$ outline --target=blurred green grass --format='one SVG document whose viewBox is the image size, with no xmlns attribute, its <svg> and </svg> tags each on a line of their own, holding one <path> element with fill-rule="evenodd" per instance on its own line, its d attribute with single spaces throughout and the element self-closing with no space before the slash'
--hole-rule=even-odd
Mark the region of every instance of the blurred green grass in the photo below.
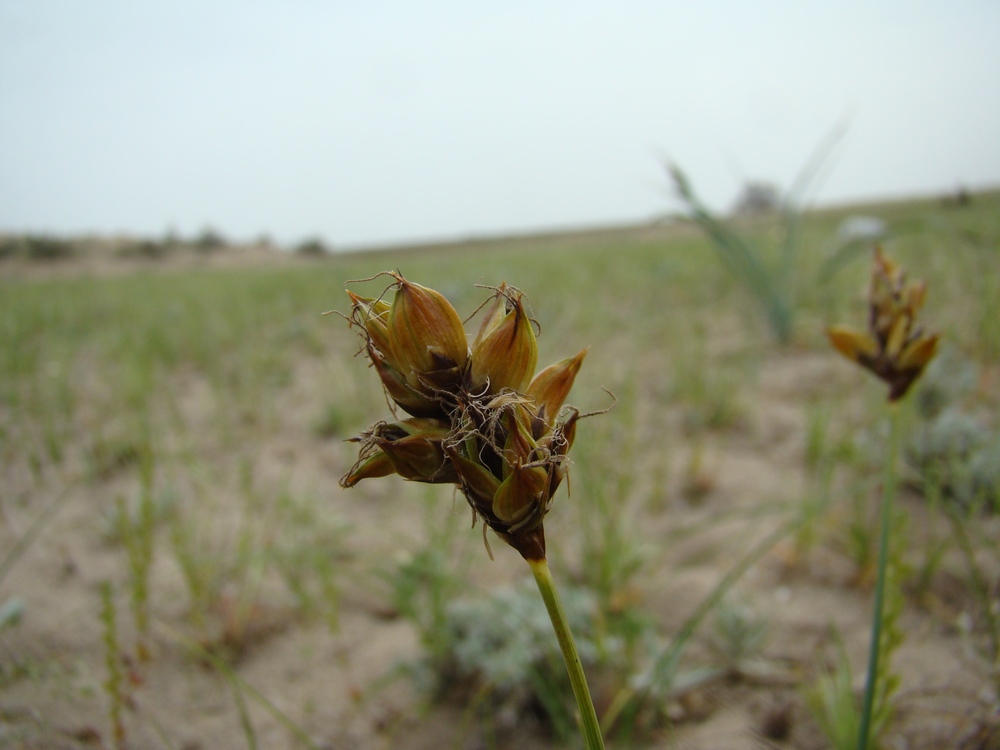
<svg viewBox="0 0 1000 750">
<path fill-rule="evenodd" d="M 384 411 L 384 398 L 357 354 L 360 342 L 340 318 L 320 314 L 331 309 L 347 310 L 344 282 L 395 269 L 446 294 L 462 315 L 471 314 L 484 295 L 475 285 L 507 282 L 525 291 L 540 329 L 540 364 L 568 356 L 585 346 L 592 347 L 571 400 L 585 410 L 601 409 L 610 403 L 601 387 L 617 393 L 630 430 L 637 421 L 648 420 L 654 433 L 666 429 L 655 417 L 681 407 L 686 433 L 746 425 L 746 411 L 740 392 L 757 385 L 761 367 L 776 351 L 744 288 L 717 264 L 709 241 L 686 221 L 584 232 L 506 238 L 348 254 L 229 270 L 175 269 L 150 261 L 147 270 L 124 274 L 22 278 L 0 275 L 0 459 L 10 475 L 40 477 L 55 467 L 77 467 L 94 482 L 137 467 L 137 457 L 152 449 L 159 467 L 181 470 L 193 459 L 224 464 L 252 458 L 259 441 L 276 434 L 301 438 L 305 447 L 355 433 Z M 797 286 L 801 291 L 792 351 L 825 351 L 824 324 L 862 317 L 868 267 L 866 253 L 846 247 L 837 230 L 846 217 L 861 214 L 885 221 L 887 251 L 930 284 L 926 317 L 944 332 L 946 343 L 976 361 L 995 366 L 1000 352 L 1000 191 L 975 194 L 970 204 L 953 207 L 932 199 L 812 212 L 803 221 Z M 744 220 L 741 232 L 763 236 L 778 229 L 779 217 Z M 366 295 L 381 295 L 390 279 L 380 276 L 355 288 Z M 32 479 L 9 484 L 8 494 L 31 496 Z M 603 427 L 581 430 L 581 440 L 608 439 Z M 648 443 L 631 436 L 639 464 Z M 831 272 L 831 258 L 843 261 Z"/>
<path fill-rule="evenodd" d="M 827 323 L 863 320 L 870 242 L 851 246 L 837 231 L 845 217 L 861 214 L 885 221 L 887 252 L 930 284 L 925 319 L 944 332 L 946 343 L 996 377 L 1000 342 L 1000 191 L 973 194 L 971 204 L 954 207 L 932 199 L 809 212 L 801 227 L 796 327 L 789 349 L 774 345 L 745 288 L 718 264 L 709 240 L 685 220 L 585 232 L 503 238 L 305 258 L 291 256 L 281 263 L 226 269 L 180 268 L 152 259 L 123 275 L 9 274 L 0 260 L 0 503 L 11 516 L 39 518 L 53 489 L 90 488 L 93 522 L 74 531 L 112 545 L 117 585 L 128 586 L 130 563 L 106 522 L 144 498 L 158 508 L 144 542 L 155 546 L 148 597 L 153 619 L 177 617 L 166 602 L 181 599 L 200 646 L 234 662 L 274 625 L 275 608 L 287 607 L 292 621 L 314 617 L 337 628 L 339 594 L 345 586 L 370 587 L 395 551 L 413 542 L 412 524 L 396 512 L 424 489 L 393 487 L 400 500 L 372 506 L 390 491 L 377 484 L 343 496 L 334 483 L 353 460 L 352 447 L 340 442 L 388 414 L 384 398 L 344 320 L 322 312 L 349 307 L 343 284 L 391 269 L 444 293 L 465 317 L 487 296 L 474 286 L 506 282 L 525 291 L 540 329 L 540 366 L 591 346 L 570 400 L 586 412 L 608 407 L 612 390 L 619 402 L 614 414 L 582 423 L 574 450 L 574 499 L 579 512 L 553 511 L 553 549 L 608 608 L 630 606 L 642 576 L 668 556 L 655 536 L 670 526 L 662 517 L 678 473 L 691 502 L 712 488 L 710 434 L 721 433 L 767 456 L 771 438 L 755 434 L 758 394 L 773 360 L 830 356 L 822 329 Z M 847 372 L 832 382 L 814 382 L 804 377 L 783 390 L 793 409 L 826 409 L 823 427 L 840 436 L 875 427 L 879 387 Z M 765 240 L 778 230 L 778 218 L 741 219 L 739 231 Z M 840 462 L 865 477 L 877 463 L 858 450 Z M 381 295 L 391 279 L 380 277 L 351 287 L 368 296 Z M 994 421 L 1000 405 L 995 392 L 984 387 L 977 398 Z M 11 549 L 17 530 L 4 525 L 2 550 Z M 175 573 L 164 573 L 162 559 L 172 559 Z M 15 593 L 0 580 L 2 599 Z"/>
</svg>

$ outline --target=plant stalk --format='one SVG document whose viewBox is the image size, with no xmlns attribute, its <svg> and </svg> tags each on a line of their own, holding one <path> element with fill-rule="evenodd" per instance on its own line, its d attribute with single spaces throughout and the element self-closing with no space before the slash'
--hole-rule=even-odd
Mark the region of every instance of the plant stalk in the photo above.
<svg viewBox="0 0 1000 750">
<path fill-rule="evenodd" d="M 527 559 L 546 607 L 561 649 L 579 711 L 587 750 L 604 750 L 604 742 L 580 658 L 546 558 L 541 559 Z"/>
<path fill-rule="evenodd" d="M 896 466 L 899 449 L 900 416 L 898 406 L 894 403 L 889 403 L 890 433 L 888 451 L 884 472 L 880 519 L 881 526 L 874 598 L 870 648 L 865 688 L 861 709 L 857 746 L 858 750 L 866 750 L 869 746 L 873 710 L 879 666 L 886 581 L 892 512 L 892 505 L 896 492 Z"/>
</svg>

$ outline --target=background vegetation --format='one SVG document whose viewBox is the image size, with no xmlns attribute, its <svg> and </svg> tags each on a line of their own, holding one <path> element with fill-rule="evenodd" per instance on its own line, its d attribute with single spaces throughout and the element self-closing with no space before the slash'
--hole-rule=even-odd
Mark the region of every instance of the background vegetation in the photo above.
<svg viewBox="0 0 1000 750">
<path fill-rule="evenodd" d="M 309 250 L 225 266 L 217 259 L 238 252 L 207 229 L 187 265 L 155 243 L 116 253 L 123 273 L 87 264 L 95 249 L 48 238 L 7 238 L 0 254 L 0 741 L 16 746 L 255 747 L 547 747 L 573 735 L 573 721 L 552 641 L 522 591 L 522 569 L 498 543 L 490 563 L 463 501 L 442 488 L 375 481 L 344 492 L 336 483 L 355 458 L 347 439 L 385 411 L 384 398 L 344 321 L 323 311 L 348 308 L 343 283 L 391 268 L 443 292 L 466 315 L 485 297 L 474 285 L 507 282 L 526 292 L 539 327 L 541 364 L 592 347 L 569 400 L 586 412 L 606 408 L 614 392 L 618 408 L 579 425 L 569 497 L 561 493 L 548 522 L 551 564 L 573 586 L 567 597 L 611 747 L 659 746 L 731 727 L 731 748 L 755 734 L 792 747 L 825 747 L 846 735 L 865 654 L 884 430 L 882 386 L 838 361 L 822 334 L 828 322 L 862 323 L 871 237 L 852 234 L 844 220 L 863 211 L 892 256 L 930 285 L 924 319 L 945 333 L 946 351 L 905 409 L 904 483 L 897 525 L 904 595 L 892 615 L 907 622 L 892 665 L 900 686 L 880 715 L 882 736 L 929 748 L 944 736 L 987 747 L 1000 679 L 1000 628 L 994 583 L 1000 570 L 996 511 L 1000 481 L 1000 193 L 811 213 L 797 226 L 792 329 L 777 343 L 746 280 L 719 264 L 709 239 L 687 222 L 353 254 Z M 763 254 L 781 251 L 782 218 L 763 214 L 729 225 Z"/>
</svg>

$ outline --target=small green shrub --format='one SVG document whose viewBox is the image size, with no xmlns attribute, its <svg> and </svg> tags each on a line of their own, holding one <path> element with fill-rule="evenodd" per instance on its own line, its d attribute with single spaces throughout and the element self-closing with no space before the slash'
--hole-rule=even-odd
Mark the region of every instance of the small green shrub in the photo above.
<svg viewBox="0 0 1000 750">
<path fill-rule="evenodd" d="M 119 256 L 126 258 L 133 258 L 151 260 L 160 260 L 166 257 L 173 248 L 168 244 L 154 240 L 141 240 L 125 246 L 119 250 Z"/>
<path fill-rule="evenodd" d="M 210 227 L 206 227 L 193 242 L 194 246 L 197 251 L 207 254 L 225 248 L 228 244 L 224 236 Z"/>
<path fill-rule="evenodd" d="M 12 258 L 17 255 L 19 247 L 19 241 L 13 238 L 4 238 L 0 240 L 0 261 Z"/>
<path fill-rule="evenodd" d="M 330 254 L 330 250 L 321 238 L 316 237 L 305 240 L 296 246 L 294 250 L 295 254 L 302 257 L 323 257 Z"/>
</svg>

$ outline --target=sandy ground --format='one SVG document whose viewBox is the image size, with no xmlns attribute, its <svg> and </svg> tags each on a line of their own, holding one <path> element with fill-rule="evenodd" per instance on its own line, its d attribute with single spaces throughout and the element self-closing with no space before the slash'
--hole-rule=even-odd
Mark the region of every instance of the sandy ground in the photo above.
<svg viewBox="0 0 1000 750">
<path fill-rule="evenodd" d="M 396 664 L 419 657 L 420 647 L 412 624 L 394 615 L 381 592 L 358 570 L 393 557 L 418 535 L 412 509 L 423 489 L 385 478 L 343 492 L 336 481 L 353 460 L 353 446 L 334 439 L 321 441 L 301 429 L 315 415 L 312 362 L 303 362 L 293 373 L 273 427 L 255 437 L 256 480 L 263 489 L 286 486 L 314 497 L 351 530 L 337 561 L 341 590 L 339 627 L 302 617 L 279 596 L 270 601 L 265 580 L 246 620 L 234 669 L 245 687 L 239 690 L 187 649 L 188 606 L 178 565 L 168 554 L 158 555 L 153 570 L 153 621 L 149 661 L 125 659 L 127 747 L 217 750 L 248 747 L 247 721 L 260 748 L 304 747 L 276 712 L 281 711 L 316 747 L 347 750 L 515 747 L 524 750 L 556 746 L 537 723 L 523 717 L 487 725 L 460 699 L 428 706 L 405 679 L 377 687 Z M 134 493 L 137 478 L 129 471 L 83 482 L 83 456 L 71 454 L 60 467 L 46 466 L 36 478 L 26 465 L 3 467 L 2 549 L 9 550 L 50 502 L 55 515 L 2 581 L 2 598 L 15 595 L 24 601 L 24 619 L 0 634 L 0 748 L 112 747 L 98 591 L 101 580 L 121 577 L 122 550 L 101 537 L 101 521 L 116 495 Z M 742 400 L 745 410 L 737 427 L 705 435 L 693 494 L 691 448 L 678 444 L 664 455 L 648 454 L 650 467 L 664 462 L 666 482 L 641 520 L 642 538 L 655 546 L 656 564 L 639 580 L 633 599 L 667 633 L 674 632 L 742 555 L 778 523 L 774 513 L 752 520 L 733 512 L 790 502 L 804 486 L 805 409 L 812 383 L 854 378 L 831 356 L 793 350 L 770 359 Z M 770 623 L 766 647 L 745 674 L 719 677 L 675 696 L 667 710 L 674 722 L 653 732 L 646 746 L 656 748 L 820 748 L 828 746 L 802 699 L 802 687 L 836 658 L 835 631 L 854 667 L 855 687 L 860 690 L 869 637 L 871 587 L 845 555 L 825 540 L 801 550 L 787 539 L 773 548 L 741 580 L 736 590 Z M 953 561 L 943 564 L 923 601 L 907 600 L 900 624 L 906 638 L 893 665 L 901 677 L 897 717 L 885 746 L 893 748 L 1000 748 L 990 676 L 978 636 L 969 633 L 973 605 L 959 584 L 961 565 Z M 468 510 L 441 487 L 439 512 L 459 515 L 466 571 L 480 590 L 527 577 L 522 562 L 494 538 L 494 562 L 482 550 L 479 531 L 466 528 Z M 556 572 L 572 561 L 573 516 L 563 495 L 547 522 Z M 197 433 L 207 389 L 192 376 L 180 401 L 189 431 Z M 917 496 L 905 492 L 901 499 L 915 535 L 939 522 Z M 122 650 L 136 637 L 123 594 L 118 591 Z M 661 545 L 671 530 L 701 524 L 710 529 Z M 710 657 L 700 634 L 686 659 L 695 664 Z M 222 599 L 213 621 L 222 629 L 232 602 Z M 610 699 L 596 687 L 598 705 Z"/>
</svg>

